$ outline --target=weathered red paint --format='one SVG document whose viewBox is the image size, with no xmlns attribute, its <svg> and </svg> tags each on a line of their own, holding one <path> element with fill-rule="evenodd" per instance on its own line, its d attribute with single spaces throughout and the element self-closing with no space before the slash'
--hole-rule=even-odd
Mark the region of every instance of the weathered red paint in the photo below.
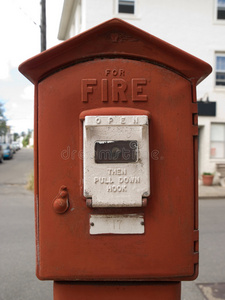
<svg viewBox="0 0 225 300">
<path fill-rule="evenodd" d="M 129 280 L 156 281 L 171 281 L 190 280 L 196 278 L 198 271 L 198 208 L 197 175 L 197 137 L 198 131 L 197 120 L 196 85 L 211 72 L 211 67 L 204 62 L 163 41 L 120 20 L 113 19 L 63 43 L 23 63 L 20 67 L 20 71 L 35 84 L 35 187 L 37 254 L 37 275 L 40 279 L 88 281 L 108 280 L 125 281 Z M 142 208 L 98 209 L 87 207 L 83 194 L 83 169 L 82 162 L 83 132 L 82 123 L 86 115 L 130 115 L 148 115 L 150 122 L 151 194 L 147 206 Z M 142 213 L 145 217 L 145 235 L 111 235 L 89 236 L 89 214 L 107 214 Z M 55 213 L 52 204 L 61 185 L 67 186 L 69 197 L 69 208 L 62 214 Z"/>
<path fill-rule="evenodd" d="M 211 67 L 199 59 L 152 35 L 119 19 L 112 19 L 83 33 L 52 48 L 28 60 L 20 66 L 20 70 L 31 82 L 36 83 L 54 72 L 63 68 L 68 67 L 77 62 L 82 62 L 91 58 L 113 57 L 130 58 L 138 60 L 147 60 L 153 63 L 179 73 L 183 75 L 195 84 L 200 83 L 211 71 Z M 113 75 L 116 74 L 116 70 L 121 70 L 120 66 L 118 69 L 112 68 Z"/>
<path fill-rule="evenodd" d="M 179 300 L 181 296 L 181 286 L 180 282 L 161 282 L 157 283 L 153 282 L 139 282 L 133 283 L 126 282 L 122 283 L 114 282 L 112 283 L 108 282 L 100 283 L 102 282 L 93 283 L 95 284 L 89 282 L 85 283 L 72 283 L 68 284 L 64 282 L 54 282 L 54 300 L 82 300 L 86 299 L 99 300 L 122 300 L 126 299 L 133 300 L 139 299 L 144 300 L 154 299 L 155 300 Z"/>
</svg>

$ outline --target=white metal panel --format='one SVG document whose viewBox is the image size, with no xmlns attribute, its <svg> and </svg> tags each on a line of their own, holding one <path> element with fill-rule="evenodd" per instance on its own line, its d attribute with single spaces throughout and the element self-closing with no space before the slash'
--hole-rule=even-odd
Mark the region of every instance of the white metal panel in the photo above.
<svg viewBox="0 0 225 300">
<path fill-rule="evenodd" d="M 142 197 L 147 197 L 150 193 L 149 155 L 149 145 L 148 116 L 132 116 L 86 116 L 83 129 L 84 133 L 84 196 L 87 198 L 92 198 L 92 207 L 142 207 Z M 137 161 L 124 163 L 95 163 L 95 143 L 101 141 L 133 141 L 137 141 L 138 147 Z"/>
<path fill-rule="evenodd" d="M 144 234 L 145 228 L 144 223 L 144 219 L 143 215 L 133 214 L 129 214 L 125 215 L 91 215 L 90 218 L 90 233 L 91 235 L 102 234 Z"/>
</svg>

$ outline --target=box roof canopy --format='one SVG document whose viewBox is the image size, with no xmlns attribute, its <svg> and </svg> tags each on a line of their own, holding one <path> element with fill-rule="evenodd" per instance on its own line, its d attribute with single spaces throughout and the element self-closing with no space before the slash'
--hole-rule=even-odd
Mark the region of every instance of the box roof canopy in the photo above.
<svg viewBox="0 0 225 300">
<path fill-rule="evenodd" d="M 29 59 L 20 65 L 19 69 L 32 83 L 36 83 L 48 76 L 64 68 L 77 63 L 97 58 L 124 58 L 140 60 L 145 60 L 175 72 L 189 80 L 194 84 L 198 84 L 206 77 L 210 74 L 212 70 L 211 66 L 203 61 L 152 35 L 120 19 L 115 18 L 105 22 L 62 43 L 41 53 L 34 57 Z"/>
</svg>

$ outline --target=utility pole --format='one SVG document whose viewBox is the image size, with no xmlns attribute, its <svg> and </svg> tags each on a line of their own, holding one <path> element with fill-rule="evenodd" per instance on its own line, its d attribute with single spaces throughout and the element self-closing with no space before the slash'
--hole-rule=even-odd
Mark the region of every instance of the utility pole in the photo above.
<svg viewBox="0 0 225 300">
<path fill-rule="evenodd" d="M 40 27 L 41 39 L 41 51 L 42 53 L 45 49 L 46 51 L 46 0 L 41 0 L 40 5 L 41 3 L 41 23 Z"/>
</svg>

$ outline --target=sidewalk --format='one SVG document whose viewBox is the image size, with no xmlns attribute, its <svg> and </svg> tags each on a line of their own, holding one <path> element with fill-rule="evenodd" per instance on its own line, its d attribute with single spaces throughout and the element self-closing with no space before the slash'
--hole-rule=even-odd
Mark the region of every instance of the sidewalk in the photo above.
<svg viewBox="0 0 225 300">
<path fill-rule="evenodd" d="M 221 198 L 221 199 L 224 198 L 225 200 L 225 187 L 219 186 L 220 185 L 215 185 L 209 186 L 199 185 L 199 199 L 203 199 L 218 198 L 216 199 Z"/>
</svg>

